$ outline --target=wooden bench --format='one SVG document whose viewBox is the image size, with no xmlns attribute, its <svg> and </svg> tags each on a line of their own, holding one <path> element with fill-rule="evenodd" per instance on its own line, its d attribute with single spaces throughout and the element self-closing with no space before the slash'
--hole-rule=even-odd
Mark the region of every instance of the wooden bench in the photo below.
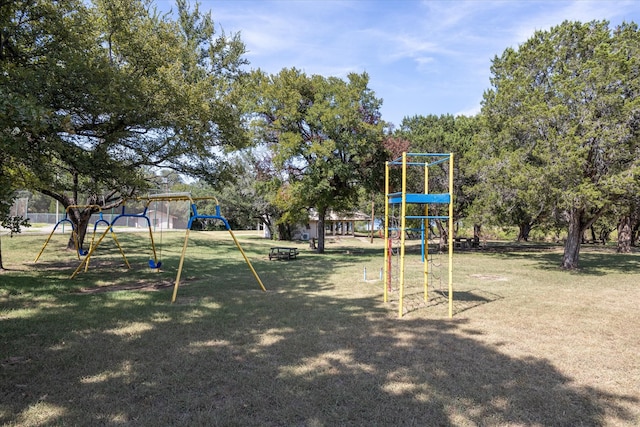
<svg viewBox="0 0 640 427">
<path fill-rule="evenodd" d="M 270 247 L 269 260 L 276 259 L 284 259 L 288 260 L 295 259 L 299 253 L 297 248 L 281 247 Z"/>
</svg>

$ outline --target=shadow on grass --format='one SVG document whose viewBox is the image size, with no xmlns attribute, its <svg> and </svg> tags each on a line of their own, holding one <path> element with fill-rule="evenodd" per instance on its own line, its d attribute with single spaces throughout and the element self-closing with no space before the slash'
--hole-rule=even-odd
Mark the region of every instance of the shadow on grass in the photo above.
<svg viewBox="0 0 640 427">
<path fill-rule="evenodd" d="M 502 299 L 501 295 L 481 289 L 475 289 L 467 291 L 453 291 L 453 309 L 454 317 L 466 311 L 482 305 Z M 430 290 L 427 302 L 424 300 L 424 291 L 412 292 L 407 292 L 404 297 L 403 304 L 403 316 L 413 312 L 435 306 L 447 306 L 449 298 L 448 291 L 443 289 Z M 390 301 L 397 310 L 398 305 L 397 295 L 390 296 Z"/>
<path fill-rule="evenodd" d="M 579 258 L 579 268 L 570 273 L 600 276 L 613 273 L 640 274 L 640 254 L 617 254 L 613 248 L 582 246 Z M 555 245 L 506 245 L 498 247 L 494 247 L 483 253 L 500 258 L 513 259 L 521 259 L 529 261 L 534 261 L 538 264 L 537 268 L 552 270 L 560 270 L 562 258 L 562 247 Z"/>
<path fill-rule="evenodd" d="M 195 242 L 194 248 L 216 247 L 216 259 L 206 258 L 196 248 L 185 264 L 188 289 L 183 289 L 177 304 L 169 304 L 170 291 L 76 294 L 51 292 L 44 304 L 22 302 L 31 314 L 11 318 L 9 312 L 0 317 L 0 424 L 143 425 L 318 425 L 586 425 L 601 426 L 606 415 L 628 425 L 636 421 L 626 407 L 639 403 L 633 397 L 611 394 L 597 389 L 577 386 L 545 359 L 511 357 L 475 338 L 482 332 L 470 330 L 464 320 L 399 319 L 375 298 L 339 298 L 332 296 L 327 272 L 351 263 L 360 254 L 330 249 L 324 257 L 304 252 L 299 260 L 277 262 L 266 259 L 265 244 L 246 243 L 246 248 L 270 292 L 258 292 L 254 279 L 232 244 Z M 498 297 L 479 290 L 457 292 L 454 299 L 470 306 L 487 303 Z M 47 289 L 47 277 L 35 276 L 30 283 L 21 278 L 11 285 L 13 290 Z M 106 273 L 86 273 L 88 283 Z M 1 300 L 3 305 L 15 295 L 9 293 Z M 170 266 L 176 261 L 173 255 L 166 260 Z"/>
<path fill-rule="evenodd" d="M 0 321 L 3 350 L 0 389 L 0 422 L 20 424 L 37 419 L 43 424 L 226 425 L 507 425 L 602 425 L 604 413 L 615 413 L 623 423 L 633 421 L 623 405 L 632 398 L 576 386 L 545 359 L 510 357 L 474 339 L 464 322 L 390 318 L 388 311 L 369 298 L 342 300 L 305 292 L 309 273 L 291 277 L 287 269 L 287 280 L 265 295 L 222 285 L 214 298 L 187 299 L 183 304 L 167 305 L 168 292 L 126 294 L 64 295 L 26 319 Z M 485 298 L 469 295 L 469 300 L 482 302 Z M 31 331 L 28 337 L 16 336 L 23 330 Z M 314 285 L 326 286 L 317 277 Z"/>
</svg>

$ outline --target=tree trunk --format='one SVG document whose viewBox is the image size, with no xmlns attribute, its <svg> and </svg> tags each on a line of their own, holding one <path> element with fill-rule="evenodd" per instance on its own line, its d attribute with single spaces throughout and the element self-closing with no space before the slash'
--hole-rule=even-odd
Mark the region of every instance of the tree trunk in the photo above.
<svg viewBox="0 0 640 427">
<path fill-rule="evenodd" d="M 529 237 L 532 226 L 530 223 L 522 223 L 518 225 L 519 229 L 519 233 L 517 239 L 518 242 L 523 241 L 528 242 Z"/>
<path fill-rule="evenodd" d="M 479 248 L 480 246 L 480 241 L 482 236 L 481 229 L 481 225 L 479 224 L 474 224 L 473 229 L 473 247 L 475 248 Z"/>
<path fill-rule="evenodd" d="M 579 259 L 579 255 L 583 234 L 585 230 L 582 219 L 584 214 L 583 210 L 574 208 L 572 208 L 569 213 L 568 235 L 565 244 L 561 267 L 570 270 L 578 268 Z"/>
<path fill-rule="evenodd" d="M 274 235 L 274 232 L 273 227 L 271 223 L 270 218 L 268 215 L 258 215 L 253 218 L 258 219 L 263 226 L 264 230 L 264 234 L 268 234 L 269 238 L 272 239 Z"/>
<path fill-rule="evenodd" d="M 84 248 L 84 241 L 86 236 L 87 230 L 91 217 L 92 213 L 93 213 L 91 209 L 85 209 L 81 211 L 77 210 L 74 212 L 70 212 L 69 218 L 73 224 L 76 231 L 78 243 L 78 249 Z M 73 233 L 72 233 L 67 244 L 67 249 L 74 250 L 76 249 Z"/>
<path fill-rule="evenodd" d="M 631 237 L 631 247 L 636 246 L 637 242 L 638 234 L 638 232 L 640 228 L 640 221 L 638 218 L 634 218 L 633 221 Z"/>
<path fill-rule="evenodd" d="M 617 229 L 618 230 L 617 251 L 619 253 L 631 253 L 632 231 L 632 222 L 630 216 L 626 216 L 620 219 Z"/>
<path fill-rule="evenodd" d="M 290 225 L 286 224 L 278 224 L 278 240 L 284 241 L 288 241 L 292 240 L 292 231 Z"/>
<path fill-rule="evenodd" d="M 481 238 L 481 225 L 479 224 L 474 224 L 473 229 L 473 237 L 475 241 L 477 238 L 478 242 Z"/>
<path fill-rule="evenodd" d="M 323 254 L 325 247 L 325 217 L 327 209 L 326 208 L 318 209 L 318 222 L 317 227 L 318 243 L 316 251 L 319 254 Z"/>
<path fill-rule="evenodd" d="M 439 252 L 444 252 L 447 250 L 448 236 L 448 231 L 444 225 L 443 225 L 441 220 L 435 220 L 436 224 L 440 233 L 439 246 L 438 248 Z"/>
</svg>

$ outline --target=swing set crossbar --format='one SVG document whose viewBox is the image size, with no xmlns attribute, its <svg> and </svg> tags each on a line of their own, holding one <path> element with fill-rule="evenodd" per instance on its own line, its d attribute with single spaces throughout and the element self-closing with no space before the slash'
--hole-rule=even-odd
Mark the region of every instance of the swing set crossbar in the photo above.
<svg viewBox="0 0 640 427">
<path fill-rule="evenodd" d="M 419 166 L 428 167 L 432 166 L 449 161 L 451 157 L 451 153 L 405 153 L 406 157 L 401 156 L 387 163 L 391 166 L 402 166 L 403 164 L 407 166 Z M 423 157 L 430 158 L 437 158 L 437 160 L 430 162 L 423 162 L 411 161 L 407 158 L 419 158 Z"/>
</svg>

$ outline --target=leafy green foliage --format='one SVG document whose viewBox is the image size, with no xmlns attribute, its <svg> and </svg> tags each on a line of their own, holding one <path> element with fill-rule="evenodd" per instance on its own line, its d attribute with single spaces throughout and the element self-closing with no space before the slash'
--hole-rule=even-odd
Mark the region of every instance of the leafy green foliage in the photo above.
<svg viewBox="0 0 640 427">
<path fill-rule="evenodd" d="M 0 222 L 0 227 L 4 228 L 8 230 L 11 236 L 13 236 L 13 234 L 20 233 L 22 227 L 30 227 L 29 219 L 21 216 L 4 216 Z"/>
<path fill-rule="evenodd" d="M 2 3 L 3 33 L 0 55 L 3 113 L 0 126 L 11 161 L 23 170 L 19 183 L 24 187 L 38 190 L 60 201 L 64 207 L 76 204 L 97 204 L 107 208 L 121 203 L 122 199 L 148 187 L 147 168 L 167 168 L 213 181 L 227 177 L 220 149 L 246 145 L 247 139 L 241 123 L 243 111 L 236 101 L 235 82 L 242 74 L 244 46 L 237 35 L 215 34 L 213 20 L 196 7 L 190 10 L 186 1 L 177 0 L 177 21 L 150 10 L 150 3 L 144 0 L 96 0 L 90 5 L 80 1 L 21 0 Z M 72 220 L 82 226 L 82 221 L 74 215 Z"/>
<path fill-rule="evenodd" d="M 508 49 L 492 62 L 492 89 L 485 93 L 482 113 L 484 130 L 481 138 L 484 176 L 484 188 L 492 199 L 486 206 L 494 206 L 493 215 L 531 222 L 555 215 L 563 220 L 569 232 L 562 263 L 565 268 L 577 268 L 580 243 L 584 231 L 615 204 L 624 203 L 624 196 L 638 190 L 639 153 L 638 134 L 638 50 L 640 35 L 636 24 L 624 24 L 611 32 L 607 22 L 594 22 L 586 24 L 567 22 L 548 31 L 540 31 L 517 49 Z"/>
<path fill-rule="evenodd" d="M 381 102 L 368 87 L 368 74 L 350 74 L 346 81 L 333 77 L 326 78 L 317 75 L 309 76 L 296 69 L 283 69 L 278 75 L 266 76 L 258 72 L 254 75 L 257 97 L 254 102 L 259 116 L 254 123 L 257 141 L 266 144 L 273 153 L 273 165 L 278 172 L 272 179 L 280 183 L 275 203 L 281 207 L 290 222 L 299 218 L 298 214 L 309 208 L 315 208 L 319 215 L 319 237 L 318 251 L 322 252 L 324 248 L 323 218 L 330 209 L 341 211 L 353 209 L 357 205 L 360 186 L 371 189 L 377 189 L 386 157 L 383 144 L 383 123 L 380 119 L 379 109 Z"/>
</svg>

